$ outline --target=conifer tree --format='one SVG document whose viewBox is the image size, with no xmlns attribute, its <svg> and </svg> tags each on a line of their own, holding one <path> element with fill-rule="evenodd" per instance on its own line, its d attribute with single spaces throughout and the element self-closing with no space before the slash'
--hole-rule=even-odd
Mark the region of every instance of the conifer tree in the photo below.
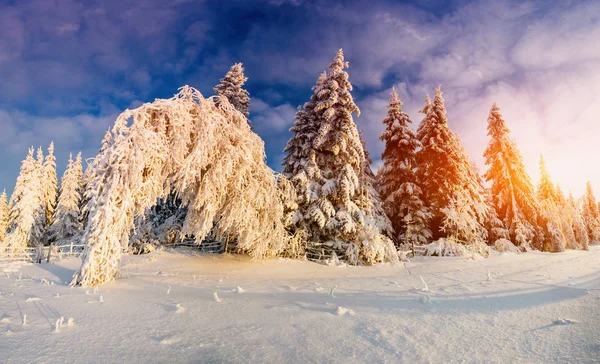
<svg viewBox="0 0 600 364">
<path fill-rule="evenodd" d="M 487 129 L 490 141 L 484 153 L 485 161 L 489 168 L 484 175 L 485 180 L 491 183 L 491 194 L 492 204 L 498 216 L 508 231 L 509 238 L 516 246 L 525 245 L 533 241 L 536 232 L 537 206 L 533 185 L 523 163 L 521 155 L 510 135 L 510 131 L 503 120 L 499 107 L 495 103 L 490 110 Z"/>
<path fill-rule="evenodd" d="M 430 228 L 434 239 L 445 238 L 451 238 L 468 244 L 484 242 L 487 238 L 487 231 L 484 225 L 488 217 L 488 207 L 486 203 L 485 193 L 478 182 L 478 178 L 471 168 L 471 162 L 465 152 L 457 135 L 449 129 L 446 114 L 441 88 L 437 87 L 433 103 L 426 105 L 423 111 L 427 113 L 417 131 L 417 137 L 422 146 L 417 155 L 417 174 L 418 180 L 421 184 L 426 204 L 431 210 L 433 217 L 430 224 Z"/>
<path fill-rule="evenodd" d="M 538 237 L 538 244 L 537 248 L 543 251 L 556 252 L 564 251 L 566 243 L 561 227 L 561 220 L 559 208 L 557 202 L 558 201 L 556 190 L 551 180 L 542 156 L 540 156 L 540 182 L 537 193 L 540 210 L 540 220 L 543 231 L 544 238 Z"/>
<path fill-rule="evenodd" d="M 578 249 L 588 250 L 589 242 L 589 238 L 585 222 L 581 212 L 580 204 L 576 201 L 572 194 L 570 193 L 567 201 L 573 214 L 572 222 L 573 230 L 575 235 L 575 239 L 578 245 Z"/>
<path fill-rule="evenodd" d="M 428 224 L 431 215 L 422 200 L 422 191 L 418 185 L 415 172 L 416 168 L 416 150 L 421 146 L 415 134 L 409 127 L 412 122 L 407 114 L 402 111 L 402 104 L 395 89 L 393 88 L 389 102 L 387 115 L 382 122 L 387 126 L 380 138 L 386 144 L 382 156 L 383 166 L 378 175 L 379 187 L 385 210 L 392 223 L 395 234 L 394 238 L 398 244 L 425 244 L 431 236 Z"/>
<path fill-rule="evenodd" d="M 10 221 L 7 234 L 5 240 L 5 245 L 14 248 L 27 247 L 25 246 L 39 244 L 43 231 L 43 224 L 40 223 L 41 218 L 45 216 L 45 209 L 43 204 L 42 181 L 43 174 L 42 161 L 39 157 L 42 149 L 38 150 L 38 161 L 33 157 L 34 149 L 30 147 L 27 157 L 22 163 L 21 169 L 9 204 Z"/>
<path fill-rule="evenodd" d="M 361 209 L 367 212 L 367 216 L 371 218 L 379 231 L 389 237 L 393 236 L 393 228 L 390 220 L 385 212 L 383 204 L 377 185 L 377 178 L 371 169 L 372 161 L 362 134 L 363 133 L 359 132 L 361 143 L 363 147 L 363 151 L 365 158 L 361 167 L 361 183 L 364 185 L 362 203 L 358 205 Z"/>
<path fill-rule="evenodd" d="M 45 158 L 43 166 L 44 171 L 43 188 L 45 211 L 45 228 L 51 225 L 57 203 L 58 187 L 58 182 L 56 172 L 56 159 L 54 155 L 54 144 L 52 141 L 48 149 L 48 153 Z"/>
<path fill-rule="evenodd" d="M 600 213 L 596 199 L 594 195 L 593 189 L 589 180 L 586 185 L 586 192 L 583 198 L 582 205 L 582 216 L 584 220 L 588 234 L 590 244 L 596 244 L 600 242 Z"/>
<path fill-rule="evenodd" d="M 291 180 L 296 189 L 298 200 L 298 208 L 295 219 L 297 228 L 305 232 L 311 246 L 327 247 L 340 253 L 344 259 L 353 264 L 364 263 L 371 264 L 379 262 L 397 260 L 397 255 L 391 241 L 381 234 L 365 206 L 372 205 L 372 201 L 366 201 L 365 186 L 361 177 L 365 159 L 364 151 L 352 114 L 360 112 L 354 101 L 350 92 L 352 88 L 345 70 L 348 66 L 341 49 L 337 53 L 326 74 L 321 76 L 313 89 L 314 95 L 304 108 L 297 113 L 294 126 L 291 130 L 296 134 L 289 140 L 285 150 L 288 154 L 284 161 L 284 175 Z"/>
<path fill-rule="evenodd" d="M 248 91 L 243 88 L 244 84 L 248 79 L 244 74 L 243 63 L 235 63 L 230 69 L 224 77 L 220 79 L 220 83 L 214 89 L 216 95 L 226 97 L 232 105 L 246 117 L 249 115 L 249 110 L 250 104 Z"/>
<path fill-rule="evenodd" d="M 9 220 L 9 213 L 7 199 L 6 191 L 4 190 L 2 194 L 0 194 L 0 246 L 4 240 L 8 226 Z"/>
<path fill-rule="evenodd" d="M 558 183 L 556 187 L 557 204 L 559 212 L 561 230 L 565 243 L 565 249 L 578 249 L 579 245 L 577 241 L 573 227 L 574 225 L 575 212 L 573 210 L 571 205 L 568 201 Z"/>
<path fill-rule="evenodd" d="M 61 184 L 58 202 L 52 224 L 49 229 L 49 235 L 51 240 L 61 243 L 68 241 L 81 232 L 80 209 L 81 196 L 80 191 L 82 180 L 82 174 L 81 158 L 79 153 L 77 160 L 74 162 L 71 154 L 70 156 L 67 167 L 61 179 Z"/>
</svg>

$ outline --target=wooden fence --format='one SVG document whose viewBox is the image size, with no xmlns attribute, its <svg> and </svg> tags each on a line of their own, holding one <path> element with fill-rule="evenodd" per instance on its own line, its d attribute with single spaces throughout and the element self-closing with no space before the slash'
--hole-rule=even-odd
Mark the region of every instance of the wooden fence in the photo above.
<svg viewBox="0 0 600 364">
<path fill-rule="evenodd" d="M 52 245 L 48 246 L 28 247 L 0 247 L 0 261 L 7 261 L 11 262 L 20 261 L 28 261 L 34 263 L 40 263 L 44 261 L 48 262 L 52 259 L 56 259 L 60 260 L 69 257 L 76 257 L 81 256 L 85 248 L 85 244 L 76 244 L 72 243 L 68 245 L 62 245 L 56 246 Z"/>
</svg>

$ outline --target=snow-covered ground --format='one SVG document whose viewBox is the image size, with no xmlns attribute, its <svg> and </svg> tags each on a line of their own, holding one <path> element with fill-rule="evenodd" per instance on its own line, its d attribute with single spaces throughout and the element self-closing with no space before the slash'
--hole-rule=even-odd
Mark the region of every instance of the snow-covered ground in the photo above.
<svg viewBox="0 0 600 364">
<path fill-rule="evenodd" d="M 202 255 L 190 250 L 165 251 L 125 258 L 121 279 L 97 289 L 70 288 L 66 283 L 80 263 L 77 259 L 42 265 L 0 263 L 0 363 L 33 362 L 158 362 L 433 362 L 561 362 L 580 363 L 600 361 L 600 247 L 594 246 L 589 252 L 573 251 L 558 254 L 538 253 L 493 255 L 490 259 L 469 260 L 462 258 L 418 258 L 411 262 L 370 267 L 326 266 L 308 262 L 277 259 L 253 262 L 244 257 Z"/>
</svg>

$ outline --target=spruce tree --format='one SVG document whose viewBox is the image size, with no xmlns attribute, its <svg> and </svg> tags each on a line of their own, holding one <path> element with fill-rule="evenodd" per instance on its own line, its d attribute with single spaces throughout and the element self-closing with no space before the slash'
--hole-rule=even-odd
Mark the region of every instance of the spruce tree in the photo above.
<svg viewBox="0 0 600 364">
<path fill-rule="evenodd" d="M 580 203 L 577 202 L 571 193 L 570 193 L 567 201 L 573 214 L 572 222 L 573 230 L 575 235 L 575 239 L 578 245 L 578 249 L 588 250 L 589 242 L 589 238 L 586 225 L 583 217 L 581 212 Z"/>
<path fill-rule="evenodd" d="M 412 122 L 407 114 L 402 111 L 402 104 L 395 89 L 393 87 L 389 102 L 387 114 L 383 121 L 386 127 L 380 138 L 386 144 L 382 156 L 383 166 L 378 174 L 379 188 L 386 212 L 391 221 L 395 233 L 394 238 L 398 244 L 425 244 L 431 236 L 428 225 L 431 215 L 422 200 L 422 191 L 418 184 L 415 172 L 416 168 L 416 150 L 421 146 L 415 134 L 409 127 Z"/>
<path fill-rule="evenodd" d="M 235 63 L 230 69 L 224 77 L 220 79 L 220 83 L 214 89 L 216 95 L 226 97 L 232 105 L 246 117 L 249 115 L 249 110 L 250 104 L 248 91 L 243 88 L 244 84 L 248 79 L 244 74 L 243 63 Z"/>
<path fill-rule="evenodd" d="M 573 227 L 574 223 L 575 212 L 573 210 L 571 205 L 562 191 L 558 183 L 556 187 L 557 204 L 559 212 L 561 230 L 565 243 L 565 249 L 578 249 L 579 245 L 577 241 Z"/>
<path fill-rule="evenodd" d="M 539 219 L 543 232 L 544 238 L 538 237 L 538 244 L 537 248 L 543 251 L 556 252 L 564 251 L 566 245 L 566 241 L 562 232 L 560 211 L 557 203 L 558 199 L 555 187 L 551 180 L 542 156 L 540 156 L 540 182 L 537 193 L 538 202 L 540 206 L 540 215 Z"/>
<path fill-rule="evenodd" d="M 352 114 L 360 112 L 354 101 L 350 92 L 352 88 L 345 70 L 348 66 L 340 49 L 325 75 L 319 78 L 310 102 L 297 113 L 294 127 L 290 130 L 296 134 L 290 139 L 285 149 L 288 155 L 284 160 L 284 175 L 291 180 L 297 190 L 298 208 L 295 219 L 297 228 L 305 232 L 311 247 L 327 248 L 342 255 L 343 258 L 352 264 L 364 263 L 371 264 L 379 262 L 397 260 L 397 255 L 391 241 L 382 235 L 364 206 L 372 205 L 372 201 L 366 201 L 369 195 L 363 192 L 367 189 L 362 178 L 362 169 L 365 164 L 364 150 Z"/>
<path fill-rule="evenodd" d="M 52 224 L 49 229 L 49 235 L 51 240 L 59 243 L 65 243 L 81 232 L 80 211 L 81 196 L 80 192 L 82 177 L 82 169 L 80 155 L 77 162 L 73 161 L 72 154 L 70 156 L 67 167 L 61 179 L 60 196 L 59 194 L 58 202 Z"/>
<path fill-rule="evenodd" d="M 9 213 L 7 199 L 6 191 L 4 190 L 2 194 L 0 194 L 0 244 L 3 242 L 5 237 L 8 226 L 9 220 Z"/>
<path fill-rule="evenodd" d="M 590 244 L 596 244 L 600 242 L 600 214 L 598 205 L 595 198 L 592 186 L 589 180 L 586 185 L 586 192 L 583 198 L 582 205 L 582 216 L 584 220 L 588 234 Z"/>
<path fill-rule="evenodd" d="M 425 202 L 433 214 L 430 224 L 430 228 L 434 239 L 449 238 L 468 244 L 484 242 L 487 238 L 487 231 L 484 225 L 488 217 L 488 207 L 486 203 L 485 193 L 478 182 L 478 178 L 471 168 L 471 162 L 466 154 L 457 135 L 449 129 L 446 114 L 441 88 L 437 87 L 433 103 L 427 103 L 423 111 L 427 113 L 417 131 L 417 137 L 422 146 L 417 155 L 417 176 L 422 186 Z"/>
<path fill-rule="evenodd" d="M 359 132 L 361 143 L 363 147 L 363 152 L 365 156 L 361 169 L 361 183 L 364 187 L 363 192 L 362 204 L 358 204 L 362 210 L 367 211 L 367 216 L 372 219 L 374 224 L 379 230 L 382 233 L 389 237 L 393 236 L 393 228 L 391 222 L 386 213 L 383 204 L 381 196 L 377 187 L 377 178 L 371 169 L 372 161 L 362 134 L 362 132 Z"/>
<path fill-rule="evenodd" d="M 54 144 L 52 141 L 48 149 L 48 153 L 45 158 L 43 166 L 44 171 L 43 188 L 45 211 L 45 222 L 46 228 L 51 225 L 57 202 L 58 188 L 58 182 L 56 172 L 56 159 L 54 155 Z"/>
<path fill-rule="evenodd" d="M 517 246 L 526 245 L 533 241 L 536 232 L 537 210 L 538 209 L 533 185 L 523 163 L 522 157 L 516 145 L 510 136 L 510 132 L 503 119 L 498 106 L 494 104 L 490 111 L 487 130 L 490 141 L 484 153 L 485 162 L 489 169 L 484 175 L 485 180 L 491 183 L 491 199 L 497 215 L 508 231 L 509 239 Z"/>
<path fill-rule="evenodd" d="M 20 173 L 17 179 L 16 184 L 10 199 L 9 208 L 10 221 L 7 234 L 5 240 L 5 245 L 15 248 L 21 248 L 26 246 L 39 244 L 43 229 L 39 219 L 45 215 L 45 209 L 43 203 L 42 184 L 41 182 L 43 174 L 42 163 L 37 161 L 33 155 L 34 149 L 30 147 L 27 157 L 22 163 Z"/>
</svg>

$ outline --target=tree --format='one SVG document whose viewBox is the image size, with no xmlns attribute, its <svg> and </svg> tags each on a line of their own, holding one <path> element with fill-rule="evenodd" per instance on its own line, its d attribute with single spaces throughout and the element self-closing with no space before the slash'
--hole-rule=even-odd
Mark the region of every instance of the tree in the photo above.
<svg viewBox="0 0 600 364">
<path fill-rule="evenodd" d="M 589 238 L 585 222 L 581 212 L 580 204 L 576 201 L 571 193 L 570 193 L 567 201 L 573 214 L 572 221 L 573 230 L 575 235 L 575 239 L 578 245 L 578 248 L 584 250 L 588 250 L 589 242 Z"/>
<path fill-rule="evenodd" d="M 53 224 L 50 226 L 48 235 L 51 241 L 62 243 L 69 241 L 80 233 L 81 229 L 80 213 L 82 173 L 81 156 L 79 153 L 75 162 L 74 162 L 71 154 L 70 156 L 67 167 L 62 177 L 59 197 L 58 202 L 53 219 Z"/>
<path fill-rule="evenodd" d="M 366 143 L 361 133 L 359 132 L 360 141 L 363 147 L 363 152 L 365 157 L 361 167 L 360 182 L 364 187 L 362 193 L 364 194 L 362 199 L 363 203 L 358 205 L 362 210 L 366 212 L 368 217 L 372 219 L 374 224 L 380 232 L 389 237 L 393 236 L 393 228 L 391 222 L 386 213 L 383 204 L 377 185 L 377 178 L 371 168 L 372 160 L 366 147 Z"/>
<path fill-rule="evenodd" d="M 590 244 L 594 244 L 600 242 L 600 213 L 596 199 L 594 195 L 593 189 L 589 180 L 586 185 L 586 192 L 583 198 L 582 205 L 582 216 L 585 223 L 588 234 Z"/>
<path fill-rule="evenodd" d="M 121 256 L 127 247 L 135 215 L 141 215 L 160 198 L 165 198 L 173 191 L 188 209 L 182 233 L 194 237 L 199 244 L 210 233 L 218 237 L 227 235 L 237 240 L 238 248 L 256 258 L 271 256 L 285 249 L 287 235 L 282 222 L 284 216 L 274 173 L 265 163 L 264 145 L 260 137 L 252 132 L 244 115 L 235 109 L 225 97 L 219 97 L 218 102 L 204 99 L 198 91 L 185 85 L 172 99 L 156 99 L 134 110 L 126 110 L 116 120 L 104 149 L 91 164 L 86 191 L 88 219 L 82 240 L 87 243 L 81 268 L 74 278 L 73 284 L 93 286 L 115 279 L 118 275 Z"/>
<path fill-rule="evenodd" d="M 54 144 L 52 141 L 48 149 L 48 153 L 45 158 L 43 166 L 44 173 L 44 177 L 42 181 L 43 185 L 43 197 L 45 208 L 45 228 L 51 225 L 53 218 L 57 202 L 58 188 L 58 183 L 56 171 L 56 159 L 54 155 Z"/>
<path fill-rule="evenodd" d="M 416 168 L 416 150 L 421 146 L 415 134 L 409 127 L 412 122 L 407 114 L 402 111 L 402 104 L 395 89 L 393 88 L 389 102 L 387 114 L 383 121 L 386 127 L 380 138 L 386 144 L 382 156 L 383 166 L 378 174 L 379 188 L 386 212 L 392 223 L 397 243 L 418 244 L 426 244 L 431 235 L 428 224 L 431 215 L 422 200 L 422 191 L 418 184 L 415 172 Z"/>
<path fill-rule="evenodd" d="M 216 95 L 226 97 L 232 105 L 246 117 L 249 115 L 249 109 L 250 105 L 249 100 L 249 92 L 242 87 L 248 79 L 244 74 L 243 63 L 235 63 L 230 69 L 224 77 L 220 79 L 220 83 L 214 89 Z"/>
<path fill-rule="evenodd" d="M 559 210 L 557 193 L 546 167 L 543 157 L 540 155 L 540 172 L 541 176 L 537 194 L 540 207 L 540 220 L 544 238 L 538 237 L 538 244 L 537 248 L 543 251 L 556 252 L 564 251 L 566 244 L 565 238 L 563 234 L 561 223 L 561 213 Z"/>
<path fill-rule="evenodd" d="M 491 109 L 488 119 L 487 135 L 490 137 L 490 141 L 484 153 L 485 163 L 489 168 L 484 175 L 485 180 L 491 183 L 491 196 L 492 204 L 498 217 L 508 231 L 509 239 L 517 246 L 526 245 L 533 241 L 536 229 L 537 207 L 533 185 L 523 163 L 522 157 L 516 145 L 510 136 L 510 132 L 503 119 L 498 106 L 494 104 Z"/>
<path fill-rule="evenodd" d="M 462 146 L 459 137 L 449 129 L 441 88 L 437 87 L 433 103 L 427 102 L 423 111 L 427 113 L 417 131 L 417 137 L 422 146 L 417 155 L 417 176 L 422 186 L 425 202 L 433 214 L 430 224 L 430 228 L 434 239 L 451 237 L 469 244 L 481 243 L 487 239 L 487 231 L 484 225 L 488 217 L 488 207 L 486 203 L 485 193 L 478 181 L 478 177 L 471 167 L 471 163 Z M 455 219 L 456 215 L 461 217 L 460 226 L 468 226 L 474 230 L 466 235 L 467 229 L 459 228 Z M 473 241 L 474 235 L 478 238 Z"/>
<path fill-rule="evenodd" d="M 2 194 L 0 194 L 0 243 L 1 245 L 5 237 L 8 226 L 9 220 L 9 213 L 7 199 L 6 191 L 4 190 Z"/>
<path fill-rule="evenodd" d="M 12 248 L 21 248 L 30 245 L 38 244 L 43 232 L 43 225 L 40 221 L 42 217 L 45 217 L 45 206 L 43 205 L 42 182 L 43 173 L 42 164 L 43 158 L 39 157 L 42 149 L 38 149 L 38 161 L 33 157 L 34 149 L 30 147 L 27 157 L 22 163 L 21 169 L 9 204 L 9 225 L 7 235 L 4 242 L 5 245 Z"/>
<path fill-rule="evenodd" d="M 285 149 L 288 154 L 284 159 L 284 175 L 294 184 L 298 200 L 295 229 L 304 231 L 311 247 L 330 250 L 352 264 L 364 263 L 371 264 L 386 261 L 397 261 L 397 255 L 392 242 L 380 233 L 368 206 L 373 206 L 373 201 L 369 201 L 368 187 L 365 183 L 363 168 L 365 164 L 364 149 L 351 113 L 360 113 L 351 95 L 352 86 L 348 79 L 348 74 L 345 70 L 348 66 L 341 49 L 337 53 L 326 74 L 320 76 L 311 99 L 296 115 L 294 127 L 290 130 L 294 132 Z"/>
</svg>

